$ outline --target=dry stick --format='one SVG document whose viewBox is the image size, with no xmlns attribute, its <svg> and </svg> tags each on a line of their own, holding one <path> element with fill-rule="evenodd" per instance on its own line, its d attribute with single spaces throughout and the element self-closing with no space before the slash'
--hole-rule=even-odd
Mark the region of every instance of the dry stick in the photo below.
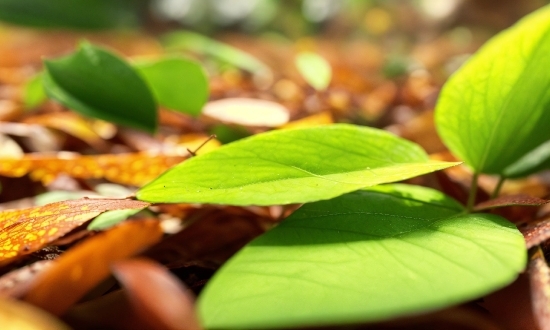
<svg viewBox="0 0 550 330">
<path fill-rule="evenodd" d="M 190 154 L 192 157 L 196 156 L 196 153 L 207 143 L 211 140 L 217 137 L 214 133 L 213 135 L 211 135 L 200 145 L 193 151 L 192 151 L 188 148 L 185 149 L 190 153 Z"/>
<path fill-rule="evenodd" d="M 470 213 L 472 212 L 475 202 L 477 191 L 478 185 L 478 181 L 479 173 L 475 172 L 472 178 L 472 181 L 469 194 L 467 205 L 467 212 Z"/>
</svg>

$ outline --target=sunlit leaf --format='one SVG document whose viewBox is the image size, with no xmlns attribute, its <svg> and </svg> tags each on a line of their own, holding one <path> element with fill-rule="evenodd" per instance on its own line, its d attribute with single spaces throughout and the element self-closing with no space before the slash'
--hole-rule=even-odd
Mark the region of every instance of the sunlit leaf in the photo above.
<svg viewBox="0 0 550 330">
<path fill-rule="evenodd" d="M 452 76 L 443 88 L 436 110 L 436 122 L 439 134 L 451 151 L 478 172 L 501 174 L 511 165 L 527 153 L 550 139 L 550 131 L 547 126 L 550 121 L 550 72 L 547 68 L 547 58 L 550 51 L 550 6 L 546 6 L 523 19 L 513 27 L 501 33 L 490 41 Z"/>
<path fill-rule="evenodd" d="M 120 154 L 109 154 L 93 156 L 83 156 L 71 154 L 61 154 L 57 156 L 45 156 L 29 154 L 20 159 L 1 159 L 0 164 L 0 175 L 12 177 L 19 177 L 29 174 L 32 179 L 41 181 L 45 184 L 49 184 L 60 174 L 66 174 L 75 178 L 88 179 L 103 178 L 116 183 L 141 186 L 151 181 L 170 167 L 183 161 L 187 157 L 166 155 L 158 155 L 141 152 L 143 153 Z"/>
<path fill-rule="evenodd" d="M 209 102 L 205 107 L 203 111 L 204 115 L 214 118 L 222 122 L 248 126 L 277 127 L 287 123 L 290 117 L 289 110 L 280 104 L 275 102 L 265 100 L 244 98 L 228 98 Z"/>
<path fill-rule="evenodd" d="M 25 300 L 55 315 L 61 315 L 72 305 L 78 301 L 85 293 L 107 277 L 109 273 L 109 266 L 112 262 L 124 259 L 136 254 L 160 240 L 162 233 L 158 220 L 141 220 L 139 221 L 129 221 L 91 238 L 71 249 L 56 260 L 56 264 L 41 274 L 27 294 Z"/>
<path fill-rule="evenodd" d="M 188 31 L 177 31 L 169 34 L 163 37 L 164 44 L 168 50 L 189 50 L 200 54 L 204 54 L 221 60 L 234 66 L 251 72 L 257 74 L 265 74 L 271 71 L 269 67 L 251 55 L 239 49 L 196 33 Z"/>
<path fill-rule="evenodd" d="M 424 151 L 416 145 L 384 131 L 365 127 L 341 124 L 336 124 L 310 128 L 274 131 L 253 136 L 221 147 L 207 154 L 190 159 L 173 168 L 137 192 L 138 199 L 157 202 L 211 203 L 241 205 L 268 205 L 298 203 L 327 199 L 368 186 L 402 180 L 452 166 L 458 163 L 430 162 Z"/>
<path fill-rule="evenodd" d="M 513 224 L 498 216 L 487 214 L 466 214 L 460 204 L 437 191 L 417 186 L 389 185 L 360 190 L 331 200 L 304 205 L 279 225 L 250 243 L 225 264 L 208 283 L 199 297 L 199 313 L 207 329 L 261 329 L 357 323 L 381 320 L 438 309 L 477 298 L 511 282 L 525 266 L 526 256 L 523 238 Z"/>
<path fill-rule="evenodd" d="M 156 60 L 140 61 L 134 64 L 151 88 L 159 104 L 167 108 L 196 116 L 200 113 L 209 96 L 209 87 L 206 73 L 201 65 L 194 61 L 181 57 L 167 57 Z"/>
<path fill-rule="evenodd" d="M 23 93 L 23 101 L 26 108 L 29 109 L 35 108 L 47 100 L 47 96 L 44 89 L 42 82 L 42 74 L 37 74 L 26 83 Z"/>
<path fill-rule="evenodd" d="M 98 199 L 80 199 L 53 203 L 43 206 L 23 209 L 0 211 L 0 262 L 36 251 L 87 221 L 108 210 L 131 209 L 142 209 L 150 204 L 139 201 L 130 200 Z"/>
<path fill-rule="evenodd" d="M 36 27 L 49 28 L 103 29 L 125 26 L 134 26 L 137 22 L 137 11 L 133 10 L 128 1 L 118 0 L 81 0 L 77 1 L 67 0 L 43 1 L 27 0 L 0 0 L 0 19 L 11 23 Z"/>
<path fill-rule="evenodd" d="M 162 266 L 146 259 L 131 259 L 116 262 L 112 267 L 114 275 L 126 289 L 130 302 L 142 320 L 146 322 L 151 329 L 169 329 L 202 330 L 195 312 L 193 297 L 177 278 Z"/>
<path fill-rule="evenodd" d="M 22 302 L 16 300 L 0 299 L 0 323 L 3 330 L 69 330 L 70 328 L 59 320 L 55 318 L 51 315 L 30 304 Z"/>
<path fill-rule="evenodd" d="M 46 72 L 43 77 L 44 88 L 49 96 L 75 111 L 87 116 L 101 119 L 150 132 L 155 132 L 157 124 L 157 117 L 156 104 L 153 96 L 146 83 L 136 71 L 120 57 L 106 50 L 87 43 L 82 43 L 76 52 L 63 58 L 45 61 Z"/>
<path fill-rule="evenodd" d="M 330 64 L 322 57 L 316 53 L 308 52 L 301 52 L 296 56 L 295 63 L 298 70 L 307 83 L 317 90 L 325 90 L 329 86 L 332 75 L 332 70 Z"/>
</svg>

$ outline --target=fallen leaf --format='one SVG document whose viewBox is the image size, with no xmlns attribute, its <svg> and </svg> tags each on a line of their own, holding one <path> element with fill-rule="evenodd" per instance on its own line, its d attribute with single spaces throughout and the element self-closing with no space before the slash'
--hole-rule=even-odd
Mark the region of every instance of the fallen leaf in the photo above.
<svg viewBox="0 0 550 330">
<path fill-rule="evenodd" d="M 524 236 L 526 243 L 528 249 L 532 247 L 540 244 L 550 238 L 550 218 L 546 218 L 540 220 L 533 224 L 531 224 L 524 228 L 520 228 L 520 230 Z"/>
<path fill-rule="evenodd" d="M 0 299 L 0 322 L 3 330 L 69 330 L 70 328 L 49 314 L 31 305 L 20 301 L 12 300 Z"/>
<path fill-rule="evenodd" d="M 52 265 L 53 261 L 51 260 L 42 260 L 12 271 L 0 277 L 0 297 L 19 298 L 25 294 L 37 275 Z"/>
<path fill-rule="evenodd" d="M 477 204 L 474 208 L 475 211 L 481 211 L 496 208 L 511 206 L 538 206 L 543 205 L 548 203 L 550 201 L 523 194 L 515 195 L 500 196 L 496 198 Z"/>
<path fill-rule="evenodd" d="M 163 267 L 156 263 L 146 259 L 131 259 L 115 262 L 112 267 L 114 275 L 126 289 L 132 305 L 142 320 L 152 328 L 162 330 L 197 330 L 201 329 L 194 307 L 194 299 L 189 292 L 178 279 Z"/>
<path fill-rule="evenodd" d="M 27 294 L 25 300 L 56 315 L 61 315 L 72 305 L 76 302 L 88 291 L 108 276 L 109 272 L 109 266 L 112 262 L 123 259 L 136 254 L 160 240 L 162 233 L 158 220 L 153 219 L 126 222 L 107 231 L 90 238 L 62 255 L 50 269 L 41 274 Z"/>
<path fill-rule="evenodd" d="M 550 269 L 547 264 L 542 251 L 538 246 L 531 256 L 528 268 L 531 287 L 531 296 L 533 307 L 533 312 L 536 322 L 541 329 L 550 329 Z"/>
<path fill-rule="evenodd" d="M 112 182 L 136 186 L 141 186 L 151 181 L 170 167 L 183 161 L 186 157 L 174 155 L 151 154 L 144 152 L 139 153 L 117 154 L 108 154 L 92 156 L 84 156 L 72 154 L 60 153 L 54 156 L 49 156 L 28 154 L 19 159 L 0 159 L 0 175 L 12 177 L 20 177 L 28 173 L 33 180 L 39 180 L 46 185 L 50 183 L 60 174 L 66 174 L 75 178 L 84 179 L 91 179 L 104 178 Z"/>
<path fill-rule="evenodd" d="M 203 114 L 211 118 L 213 118 L 225 123 L 232 123 L 247 126 L 276 127 L 286 124 L 289 120 L 289 110 L 280 104 L 270 101 L 257 99 L 239 98 L 228 98 L 207 103 L 203 110 Z"/>
<path fill-rule="evenodd" d="M 37 251 L 49 243 L 64 235 L 85 222 L 108 210 L 132 209 L 136 208 L 140 209 L 149 206 L 149 203 L 134 200 L 112 199 L 79 199 L 48 204 L 44 206 L 22 209 L 0 211 L 0 264 L 11 259 Z"/>
</svg>

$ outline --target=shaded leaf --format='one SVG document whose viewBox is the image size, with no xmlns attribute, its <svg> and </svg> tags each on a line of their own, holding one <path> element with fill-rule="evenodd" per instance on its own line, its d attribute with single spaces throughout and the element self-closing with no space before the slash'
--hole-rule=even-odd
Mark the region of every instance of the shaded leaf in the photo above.
<svg viewBox="0 0 550 330">
<path fill-rule="evenodd" d="M 88 225 L 87 230 L 103 230 L 111 227 L 127 219 L 142 210 L 140 209 L 125 209 L 123 210 L 117 210 L 107 211 L 99 215 Z"/>
<path fill-rule="evenodd" d="M 234 66 L 256 74 L 270 74 L 271 70 L 263 63 L 251 55 L 239 49 L 196 33 L 188 31 L 177 31 L 164 36 L 163 43 L 168 50 L 180 50 L 178 49 L 189 50 L 201 54 L 211 56 Z"/>
<path fill-rule="evenodd" d="M 198 330 L 202 329 L 195 313 L 193 297 L 178 279 L 163 267 L 158 264 L 146 259 L 132 259 L 115 262 L 112 266 L 113 273 L 126 290 L 132 304 L 140 318 L 152 328 L 166 330 Z"/>
<path fill-rule="evenodd" d="M 142 153 L 118 154 L 109 154 L 93 156 L 83 156 L 71 154 L 60 154 L 56 156 L 45 156 L 29 154 L 20 159 L 1 159 L 0 164 L 0 175 L 12 177 L 20 177 L 29 173 L 33 180 L 40 180 L 46 185 L 53 181 L 60 174 L 66 174 L 75 178 L 87 179 L 98 178 L 103 178 L 116 183 L 140 186 L 151 181 L 170 167 L 186 159 L 184 156 L 158 155 L 141 152 Z"/>
<path fill-rule="evenodd" d="M 547 55 L 550 51 L 550 6 L 546 6 L 523 19 L 513 27 L 500 33 L 484 46 L 450 78 L 443 88 L 436 109 L 436 122 L 438 131 L 444 142 L 453 153 L 463 160 L 477 172 L 501 174 L 511 165 L 527 153 L 550 139 L 550 132 L 547 128 L 547 124 L 550 120 L 550 71 L 546 70 L 547 64 Z"/>
<path fill-rule="evenodd" d="M 84 115 L 143 130 L 151 133 L 155 131 L 157 126 L 157 114 L 155 100 L 146 83 L 134 69 L 121 58 L 106 50 L 87 43 L 82 43 L 76 52 L 65 57 L 44 62 L 46 70 L 43 77 L 44 88 L 49 96 L 70 108 Z"/>
<path fill-rule="evenodd" d="M 166 57 L 156 60 L 141 61 L 133 64 L 134 65 L 152 90 L 158 103 L 165 107 L 195 116 L 199 115 L 209 96 L 209 87 L 206 72 L 200 64 L 194 61 L 181 57 Z"/>
<path fill-rule="evenodd" d="M 437 191 L 417 186 L 399 185 L 386 185 L 358 191 L 330 200 L 304 205 L 279 225 L 258 238 L 241 250 L 220 269 L 209 282 L 199 298 L 199 312 L 205 327 L 210 329 L 263 328 L 278 328 L 367 322 L 433 310 L 477 298 L 511 282 L 524 267 L 526 258 L 523 238 L 512 224 L 500 217 L 488 214 L 465 214 L 462 205 Z"/>
<path fill-rule="evenodd" d="M 416 145 L 384 131 L 351 125 L 336 124 L 310 128 L 274 131 L 257 135 L 223 146 L 207 154 L 186 161 L 170 170 L 137 192 L 138 199 L 159 202 L 211 203 L 241 205 L 269 205 L 299 203 L 332 198 L 347 192 L 382 183 L 402 180 L 452 166 L 458 163 L 431 162 L 423 150 Z"/>
<path fill-rule="evenodd" d="M 27 0 L 0 0 L 0 19 L 11 23 L 36 27 L 49 28 L 98 29 L 112 28 L 124 26 L 134 26 L 137 22 L 137 13 L 132 11 L 132 8 L 127 1 L 115 0 L 80 0 L 76 2 L 69 0 L 43 1 Z"/>
<path fill-rule="evenodd" d="M 71 249 L 56 260 L 56 264 L 41 274 L 27 294 L 25 300 L 56 315 L 61 315 L 72 305 L 76 302 L 88 291 L 109 275 L 109 266 L 112 262 L 126 258 L 136 254 L 160 240 L 162 233 L 158 220 L 141 220 L 139 221 L 129 221 L 91 238 Z"/>
<path fill-rule="evenodd" d="M 53 317 L 53 316 L 30 304 L 14 300 L 0 299 L 0 323 L 3 330 L 69 330 L 70 328 L 59 320 Z"/>
<path fill-rule="evenodd" d="M 295 63 L 298 70 L 307 83 L 317 90 L 325 90 L 329 86 L 332 75 L 332 69 L 328 61 L 316 53 L 308 52 L 300 52 L 295 59 Z"/>
<path fill-rule="evenodd" d="M 533 313 L 536 321 L 541 330 L 550 328 L 550 270 L 541 249 L 538 247 L 532 253 L 528 268 L 531 287 L 531 296 L 533 308 Z"/>
<path fill-rule="evenodd" d="M 495 208 L 511 206 L 538 206 L 543 205 L 548 203 L 550 201 L 523 194 L 518 195 L 512 195 L 502 196 L 477 204 L 474 208 L 475 211 L 481 211 Z"/>
<path fill-rule="evenodd" d="M 503 175 L 508 178 L 516 178 L 525 176 L 550 168 L 550 140 L 532 150 L 516 161 L 503 170 Z"/>
<path fill-rule="evenodd" d="M 239 124 L 245 126 L 277 127 L 287 123 L 289 119 L 289 110 L 280 104 L 270 101 L 257 99 L 239 98 L 228 98 L 209 102 L 205 107 L 203 114 L 223 122 L 228 123 Z"/>
<path fill-rule="evenodd" d="M 132 200 L 96 199 L 81 199 L 54 203 L 42 206 L 25 209 L 0 211 L 0 262 L 9 260 L 36 251 L 101 213 L 110 210 L 140 208 L 148 207 L 148 203 Z"/>
</svg>

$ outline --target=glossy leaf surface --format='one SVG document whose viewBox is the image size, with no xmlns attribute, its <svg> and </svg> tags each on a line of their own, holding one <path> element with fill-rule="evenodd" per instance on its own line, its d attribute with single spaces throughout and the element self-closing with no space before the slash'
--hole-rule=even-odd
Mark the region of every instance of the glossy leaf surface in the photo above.
<svg viewBox="0 0 550 330">
<path fill-rule="evenodd" d="M 138 73 L 121 58 L 106 50 L 87 43 L 82 43 L 76 52 L 63 58 L 45 61 L 46 72 L 43 77 L 44 88 L 49 96 L 70 108 L 84 115 L 151 132 L 156 131 L 157 121 L 156 104 L 153 96 L 147 85 Z"/>
<path fill-rule="evenodd" d="M 550 121 L 550 72 L 547 68 L 547 59 L 550 52 L 550 5 L 528 16 L 511 28 L 499 34 L 490 41 L 452 76 L 443 89 L 436 110 L 436 122 L 439 134 L 451 151 L 478 172 L 493 173 L 499 174 L 524 155 L 550 139 L 550 131 L 547 126 Z"/>
<path fill-rule="evenodd" d="M 209 87 L 206 73 L 200 64 L 194 61 L 181 57 L 170 57 L 152 61 L 145 61 L 136 63 L 135 66 L 151 88 L 158 103 L 170 109 L 197 116 L 208 99 L 209 91 Z"/>
<path fill-rule="evenodd" d="M 297 55 L 295 61 L 297 69 L 308 84 L 318 90 L 325 90 L 330 83 L 332 75 L 332 69 L 329 63 L 322 57 L 316 53 L 306 52 L 302 52 Z"/>
<path fill-rule="evenodd" d="M 199 298 L 199 311 L 206 329 L 251 329 L 296 327 L 367 322 L 433 310 L 476 298 L 511 282 L 524 267 L 526 256 L 523 238 L 514 225 L 496 215 L 482 214 L 465 214 L 462 205 L 437 191 L 421 187 L 395 184 L 357 191 L 334 199 L 305 205 L 275 228 L 253 241 L 226 263 L 210 281 Z"/>
<path fill-rule="evenodd" d="M 138 191 L 137 196 L 140 200 L 160 202 L 210 203 L 240 205 L 266 205 L 300 203 L 332 198 L 342 194 L 368 186 L 402 180 L 452 166 L 458 163 L 432 162 L 419 146 L 381 130 L 344 124 L 336 124 L 310 128 L 273 131 L 234 142 L 204 155 L 186 161 L 166 172 L 158 178 Z"/>
</svg>

